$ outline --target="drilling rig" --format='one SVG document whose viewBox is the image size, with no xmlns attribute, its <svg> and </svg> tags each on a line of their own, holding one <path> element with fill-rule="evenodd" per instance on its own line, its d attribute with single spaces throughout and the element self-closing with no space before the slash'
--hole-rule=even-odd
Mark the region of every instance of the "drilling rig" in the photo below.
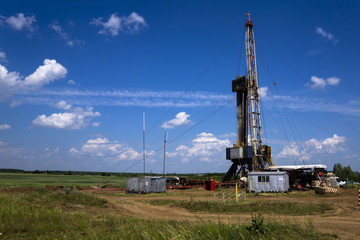
<svg viewBox="0 0 360 240">
<path fill-rule="evenodd" d="M 234 146 L 226 149 L 226 159 L 232 161 L 232 164 L 222 181 L 228 181 L 246 176 L 249 171 L 259 171 L 263 169 L 267 166 L 272 166 L 273 164 L 271 157 L 271 147 L 262 144 L 261 133 L 260 103 L 256 61 L 255 42 L 253 28 L 254 24 L 250 17 L 250 13 L 246 14 L 245 29 L 245 37 L 246 57 L 247 71 L 246 76 L 239 76 L 234 80 L 232 82 L 232 91 L 236 93 L 237 129 L 237 142 L 232 145 Z"/>
</svg>

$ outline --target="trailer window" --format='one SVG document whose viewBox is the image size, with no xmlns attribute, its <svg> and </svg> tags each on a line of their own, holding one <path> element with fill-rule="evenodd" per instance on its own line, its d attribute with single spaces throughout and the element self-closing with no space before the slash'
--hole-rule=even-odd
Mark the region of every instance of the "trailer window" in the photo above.
<svg viewBox="0 0 360 240">
<path fill-rule="evenodd" d="M 269 180 L 269 176 L 258 176 L 258 182 L 271 182 Z"/>
</svg>

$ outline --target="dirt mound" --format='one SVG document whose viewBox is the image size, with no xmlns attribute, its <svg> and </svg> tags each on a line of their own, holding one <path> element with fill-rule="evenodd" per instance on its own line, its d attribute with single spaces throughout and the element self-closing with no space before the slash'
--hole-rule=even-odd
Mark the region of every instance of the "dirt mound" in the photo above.
<svg viewBox="0 0 360 240">
<path fill-rule="evenodd" d="M 55 186 L 47 185 L 46 184 L 45 189 L 52 192 L 55 192 L 59 190 L 63 190 L 64 188 L 64 186 Z"/>
<path fill-rule="evenodd" d="M 32 187 L 10 187 L 12 188 L 8 188 L 0 189 L 0 192 L 7 193 L 29 193 L 34 191 L 38 188 Z"/>
</svg>

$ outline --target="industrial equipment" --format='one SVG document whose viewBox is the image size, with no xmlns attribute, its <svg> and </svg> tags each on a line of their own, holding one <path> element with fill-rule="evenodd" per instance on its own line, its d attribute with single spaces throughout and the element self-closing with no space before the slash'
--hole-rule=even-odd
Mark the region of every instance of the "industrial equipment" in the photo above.
<svg viewBox="0 0 360 240">
<path fill-rule="evenodd" d="M 248 12 L 245 27 L 245 38 L 246 54 L 247 72 L 246 76 L 239 76 L 234 80 L 232 82 L 232 91 L 236 93 L 237 113 L 237 142 L 231 147 L 226 149 L 226 159 L 231 160 L 232 164 L 228 171 L 222 181 L 228 181 L 237 179 L 238 176 L 242 177 L 247 176 L 247 172 L 261 170 L 268 166 L 273 165 L 271 158 L 271 147 L 262 144 L 261 135 L 260 106 L 256 61 L 255 42 L 253 28 L 254 25 Z"/>
</svg>

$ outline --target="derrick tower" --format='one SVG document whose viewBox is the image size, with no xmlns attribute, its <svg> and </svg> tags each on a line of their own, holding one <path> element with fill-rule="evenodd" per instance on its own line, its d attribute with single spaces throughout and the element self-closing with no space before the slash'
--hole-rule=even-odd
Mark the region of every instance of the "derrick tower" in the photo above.
<svg viewBox="0 0 360 240">
<path fill-rule="evenodd" d="M 255 43 L 253 28 L 254 25 L 249 13 L 246 15 L 245 28 L 245 37 L 246 57 L 247 71 L 246 76 L 239 76 L 234 80 L 232 82 L 232 91 L 236 93 L 237 113 L 237 142 L 231 147 L 226 149 L 226 158 L 232 161 L 232 165 L 223 179 L 224 182 L 239 177 L 246 176 L 249 171 L 258 171 L 266 167 L 266 165 L 273 165 L 271 158 L 271 147 L 262 144 L 261 135 L 260 102 L 259 97 L 259 90 L 257 74 Z"/>
</svg>

